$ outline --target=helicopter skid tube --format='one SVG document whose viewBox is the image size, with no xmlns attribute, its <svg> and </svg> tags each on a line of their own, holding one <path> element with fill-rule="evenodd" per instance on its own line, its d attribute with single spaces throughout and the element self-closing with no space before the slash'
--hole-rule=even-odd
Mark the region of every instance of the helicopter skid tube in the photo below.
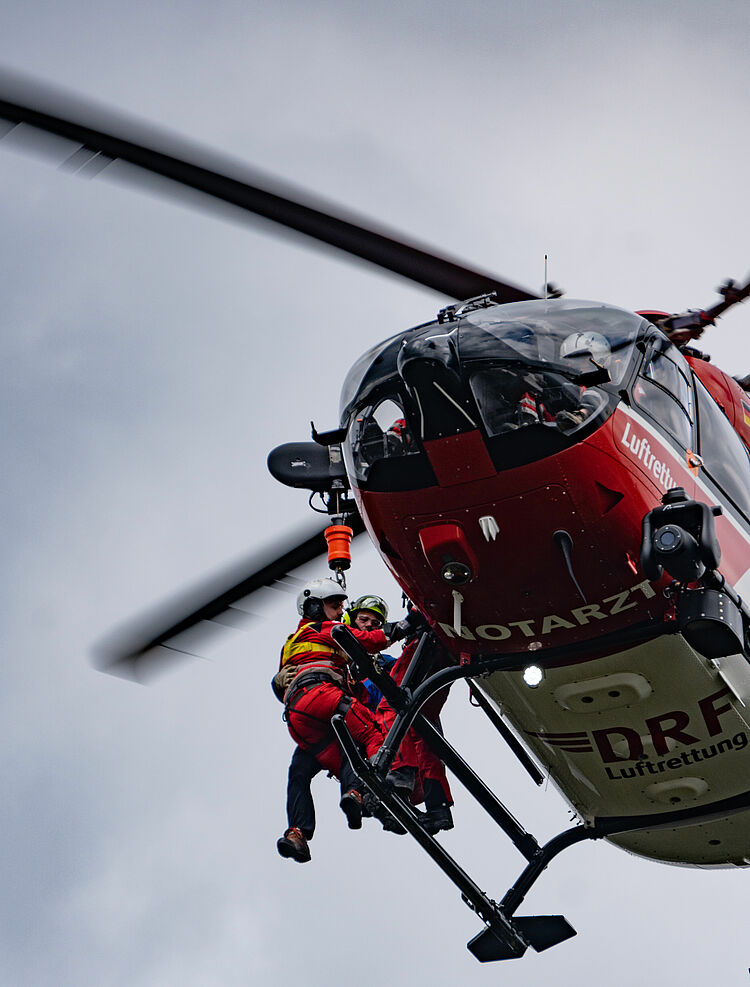
<svg viewBox="0 0 750 987">
<path fill-rule="evenodd" d="M 426 832 L 414 813 L 361 755 L 340 714 L 332 718 L 332 726 L 343 749 L 355 771 L 367 787 L 386 807 L 458 888 L 465 903 L 482 918 L 487 927 L 469 942 L 468 948 L 482 962 L 505 959 L 521 958 L 529 946 L 540 951 L 574 936 L 576 932 L 562 916 L 537 916 L 510 920 L 502 907 L 488 897 L 432 835 Z"/>
<path fill-rule="evenodd" d="M 596 818 L 587 825 L 579 825 L 562 832 L 542 847 L 521 825 L 419 709 L 437 690 L 461 678 L 472 679 L 519 663 L 520 655 L 492 655 L 438 671 L 410 690 L 399 688 L 388 675 L 379 675 L 368 656 L 345 627 L 334 630 L 334 637 L 361 669 L 365 668 L 382 688 L 392 706 L 399 712 L 385 742 L 371 764 L 363 758 L 340 716 L 333 717 L 332 726 L 357 775 L 456 885 L 466 904 L 482 918 L 487 927 L 466 945 L 481 962 L 521 957 L 530 945 L 538 952 L 577 934 L 563 916 L 515 917 L 515 912 L 546 867 L 563 850 L 582 841 L 665 826 L 689 825 L 716 814 L 742 811 L 750 806 L 750 793 L 706 807 L 673 811 L 646 816 Z M 422 826 L 417 816 L 385 781 L 386 772 L 410 725 L 420 733 L 431 748 L 501 828 L 526 859 L 527 865 L 499 904 L 486 895 L 452 857 Z M 675 632 L 673 625 L 663 623 L 635 626 L 627 636 L 637 641 Z M 554 658 L 567 658 L 567 649 L 555 649 Z"/>
<path fill-rule="evenodd" d="M 576 932 L 563 916 L 515 916 L 516 911 L 532 887 L 553 859 L 566 849 L 578 843 L 635 831 L 692 825 L 750 809 L 750 791 L 709 805 L 649 815 L 596 818 L 590 825 L 578 825 L 559 833 L 542 846 L 518 827 L 529 843 L 525 846 L 496 819 L 514 844 L 528 859 L 527 865 L 499 903 L 488 897 L 432 835 L 426 832 L 416 815 L 361 755 L 341 716 L 333 717 L 332 726 L 344 751 L 357 774 L 369 790 L 382 802 L 461 892 L 462 900 L 486 923 L 486 928 L 467 944 L 467 948 L 482 962 L 521 957 L 530 945 L 538 952 L 574 936 Z M 447 754 L 446 763 L 459 780 L 474 794 L 466 779 L 474 774 L 433 727 L 434 734 L 441 739 L 439 755 Z M 532 844 L 537 849 L 529 854 Z"/>
<path fill-rule="evenodd" d="M 461 782 L 491 817 L 503 830 L 526 859 L 532 861 L 541 849 L 536 839 L 523 828 L 509 811 L 429 720 L 419 713 L 414 722 L 414 727 L 422 736 L 430 748 Z"/>
</svg>

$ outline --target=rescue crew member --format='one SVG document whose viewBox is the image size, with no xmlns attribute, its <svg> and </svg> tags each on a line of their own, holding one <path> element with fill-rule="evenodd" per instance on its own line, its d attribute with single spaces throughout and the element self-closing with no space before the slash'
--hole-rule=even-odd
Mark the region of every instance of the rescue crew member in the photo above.
<svg viewBox="0 0 750 987">
<path fill-rule="evenodd" d="M 297 609 L 301 618 L 296 631 L 287 638 L 282 651 L 279 671 L 274 680 L 275 692 L 282 693 L 289 732 L 299 747 L 313 755 L 322 767 L 340 779 L 342 795 L 340 805 L 351 829 L 361 828 L 362 796 L 353 783 L 347 759 L 343 757 L 331 725 L 331 719 L 337 713 L 342 714 L 348 731 L 369 759 L 381 746 L 384 737 L 371 711 L 356 696 L 357 688 L 350 674 L 348 657 L 333 640 L 330 630 L 341 621 L 346 594 L 340 585 L 329 578 L 310 580 L 297 596 Z M 351 626 L 350 631 L 370 654 L 378 653 L 390 643 L 405 636 L 410 628 L 404 622 L 388 625 L 389 636 L 382 630 L 365 631 Z M 276 845 L 280 854 L 304 863 L 311 858 L 306 838 L 300 827 L 290 826 Z"/>
<path fill-rule="evenodd" d="M 400 753 L 403 763 L 402 772 L 410 769 L 416 774 L 416 785 L 411 801 L 416 804 L 424 800 L 426 810 L 421 816 L 421 822 L 425 830 L 433 835 L 441 831 L 454 828 L 451 809 L 454 802 L 443 763 L 414 729 L 410 728 L 401 744 Z M 418 635 L 408 642 L 392 669 L 391 674 L 395 682 L 400 685 L 416 649 L 419 640 Z M 447 698 L 448 687 L 433 695 L 420 710 L 440 731 L 439 714 Z M 377 715 L 383 730 L 386 735 L 397 715 L 384 697 L 378 706 Z"/>
<path fill-rule="evenodd" d="M 382 598 L 374 595 L 365 595 L 354 601 L 344 614 L 343 623 L 351 627 L 366 631 L 381 629 L 387 621 L 388 615 L 388 606 Z M 369 695 L 366 702 L 369 708 L 374 711 L 382 698 L 382 692 L 371 680 L 367 679 L 362 683 Z M 380 653 L 374 660 L 379 671 L 388 671 L 397 660 L 393 657 Z"/>
<path fill-rule="evenodd" d="M 299 830 L 308 842 L 313 838 L 315 827 L 315 810 L 311 787 L 312 780 L 323 768 L 312 753 L 297 746 L 294 750 L 288 773 L 287 796 L 287 833 L 291 830 Z M 358 599 L 347 609 L 343 619 L 343 624 L 365 631 L 381 629 L 388 616 L 388 609 L 384 599 L 374 595 L 366 595 Z M 347 791 L 356 787 L 358 782 L 346 758 L 341 758 L 341 782 Z M 369 695 L 367 705 L 373 711 L 383 695 L 369 679 L 362 682 Z M 279 852 L 285 857 L 290 844 L 286 834 L 278 842 Z M 388 667 L 396 660 L 382 654 L 377 660 L 381 667 Z M 294 857 L 302 863 L 309 859 L 309 847 L 303 861 L 300 856 Z"/>
<path fill-rule="evenodd" d="M 384 600 L 376 596 L 363 596 L 356 600 L 344 615 L 344 623 L 355 626 L 362 630 L 373 630 L 383 627 L 388 618 L 388 609 Z M 385 806 L 370 791 L 364 791 L 363 796 L 363 815 L 374 817 L 380 821 L 384 830 L 399 835 L 405 835 L 406 831 Z M 403 757 L 399 756 L 400 767 L 389 772 L 387 780 L 406 800 L 410 797 L 415 782 L 414 771 L 403 762 Z M 384 695 L 374 682 L 366 678 L 362 684 L 368 692 L 367 705 L 374 713 Z M 372 659 L 379 671 L 391 671 L 398 660 L 381 652 Z"/>
</svg>

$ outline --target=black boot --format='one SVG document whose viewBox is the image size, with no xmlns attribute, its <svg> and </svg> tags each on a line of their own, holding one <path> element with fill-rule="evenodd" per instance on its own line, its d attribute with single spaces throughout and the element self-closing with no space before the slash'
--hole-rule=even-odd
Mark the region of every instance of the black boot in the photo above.
<svg viewBox="0 0 750 987">
<path fill-rule="evenodd" d="M 423 782 L 426 812 L 422 814 L 421 821 L 424 829 L 433 836 L 441 831 L 453 829 L 453 821 L 450 806 L 446 800 L 446 796 L 442 786 L 436 779 L 425 778 Z"/>
<path fill-rule="evenodd" d="M 364 797 L 365 813 L 379 820 L 384 831 L 393 833 L 397 835 L 405 835 L 406 830 L 391 813 L 384 804 L 371 793 L 367 792 Z"/>
<path fill-rule="evenodd" d="M 450 806 L 445 804 L 428 810 L 422 815 L 422 823 L 424 830 L 433 836 L 439 832 L 452 829 L 454 825 Z"/>
<path fill-rule="evenodd" d="M 359 791 L 352 790 L 345 793 L 342 797 L 340 803 L 340 807 L 346 816 L 349 829 L 361 829 L 362 825 L 363 805 L 363 798 Z"/>
</svg>

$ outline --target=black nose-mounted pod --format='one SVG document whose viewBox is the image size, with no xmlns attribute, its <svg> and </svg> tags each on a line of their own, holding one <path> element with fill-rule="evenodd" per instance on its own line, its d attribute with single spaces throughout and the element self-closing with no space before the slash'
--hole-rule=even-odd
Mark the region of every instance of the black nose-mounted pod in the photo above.
<svg viewBox="0 0 750 987">
<path fill-rule="evenodd" d="M 658 581 L 665 571 L 680 583 L 676 607 L 679 630 L 693 648 L 705 657 L 713 659 L 746 652 L 745 639 L 746 608 L 737 594 L 717 571 L 721 558 L 721 551 L 716 535 L 714 518 L 723 512 L 720 506 L 710 506 L 689 499 L 683 488 L 675 487 L 662 496 L 662 506 L 647 513 L 642 523 L 641 567 L 648 580 Z M 688 583 L 703 582 L 700 588 L 689 589 Z"/>
</svg>

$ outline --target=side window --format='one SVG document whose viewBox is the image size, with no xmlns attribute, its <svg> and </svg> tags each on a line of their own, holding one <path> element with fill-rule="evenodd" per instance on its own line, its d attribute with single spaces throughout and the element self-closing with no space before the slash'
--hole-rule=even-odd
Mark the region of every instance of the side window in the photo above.
<svg viewBox="0 0 750 987">
<path fill-rule="evenodd" d="M 397 398 L 388 397 L 361 411 L 353 419 L 344 451 L 350 453 L 352 466 L 357 477 L 366 481 L 371 465 L 381 460 L 397 458 L 417 453 L 419 449 L 406 422 L 403 409 Z"/>
<path fill-rule="evenodd" d="M 636 380 L 633 390 L 633 396 L 636 404 L 645 411 L 671 434 L 684 449 L 690 449 L 692 442 L 692 392 L 687 377 L 672 358 L 663 352 L 656 352 L 650 361 L 645 371 Z"/>
<path fill-rule="evenodd" d="M 727 418 L 697 378 L 695 378 L 700 436 L 700 452 L 705 470 L 746 516 L 750 517 L 750 461 L 747 450 Z"/>
<path fill-rule="evenodd" d="M 673 396 L 687 413 L 689 418 L 693 420 L 692 407 L 692 389 L 684 371 L 680 369 L 670 357 L 663 353 L 657 353 L 649 364 L 646 373 L 647 377 L 652 380 Z"/>
</svg>

